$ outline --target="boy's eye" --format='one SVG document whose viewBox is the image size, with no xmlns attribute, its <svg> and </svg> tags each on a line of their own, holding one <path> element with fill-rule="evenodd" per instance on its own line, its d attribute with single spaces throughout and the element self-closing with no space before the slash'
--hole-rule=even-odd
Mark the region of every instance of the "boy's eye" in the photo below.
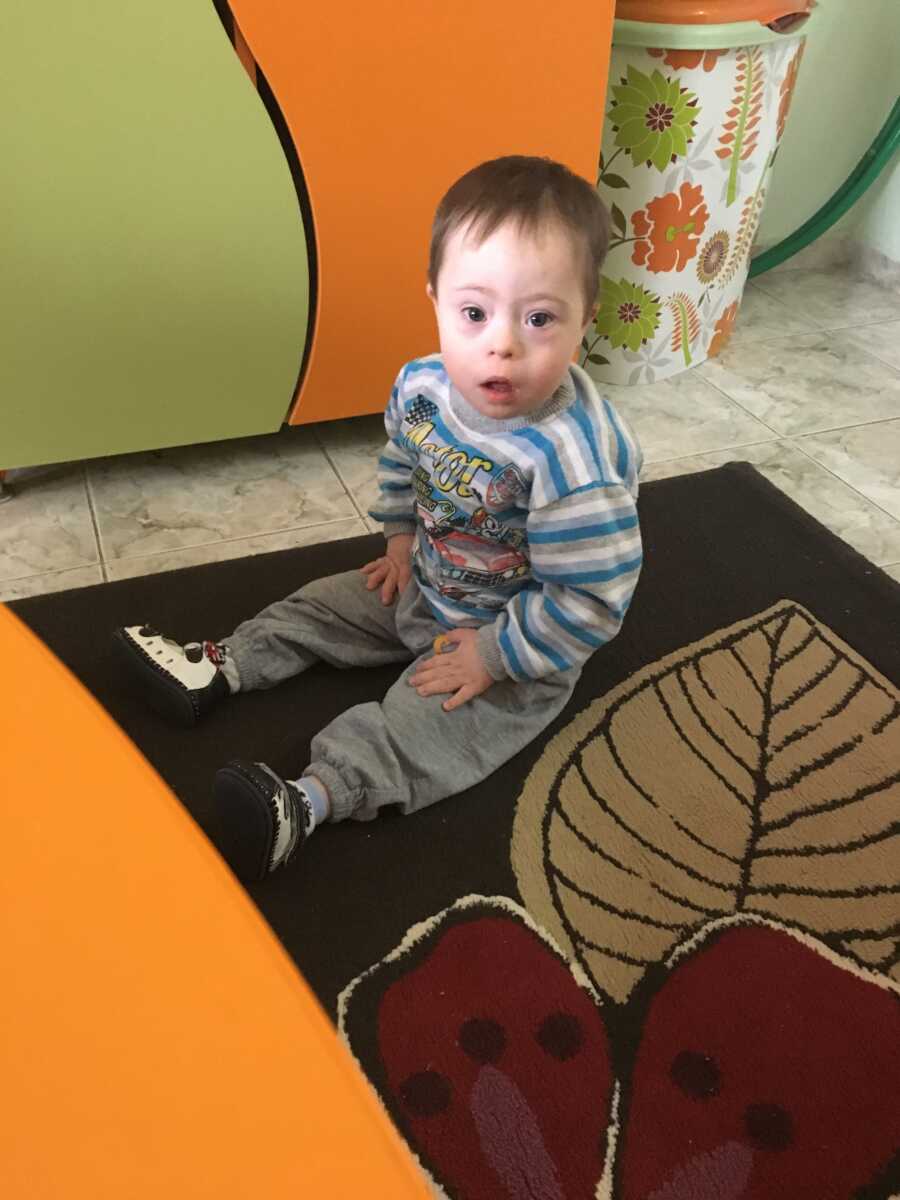
<svg viewBox="0 0 900 1200">
<path fill-rule="evenodd" d="M 555 319 L 554 315 L 547 312 L 539 312 L 531 314 L 530 320 L 539 319 L 539 323 L 532 327 L 540 329 L 546 328 L 548 324 L 552 323 Z M 479 324 L 484 315 L 483 312 L 478 306 L 465 306 L 462 311 L 465 316 L 471 321 Z M 471 313 L 479 314 L 475 317 L 467 317 Z"/>
</svg>

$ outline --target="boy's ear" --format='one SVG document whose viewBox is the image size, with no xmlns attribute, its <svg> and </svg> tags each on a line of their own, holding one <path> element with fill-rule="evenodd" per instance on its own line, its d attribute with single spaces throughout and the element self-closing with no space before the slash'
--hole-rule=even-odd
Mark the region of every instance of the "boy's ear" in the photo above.
<svg viewBox="0 0 900 1200">
<path fill-rule="evenodd" d="M 426 294 L 433 304 L 437 303 L 435 294 L 429 281 L 426 285 Z"/>
</svg>

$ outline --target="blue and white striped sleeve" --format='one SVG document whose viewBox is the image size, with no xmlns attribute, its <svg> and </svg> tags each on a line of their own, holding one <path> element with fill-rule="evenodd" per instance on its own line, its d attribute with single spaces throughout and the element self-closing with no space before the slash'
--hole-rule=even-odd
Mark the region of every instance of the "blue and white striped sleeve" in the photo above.
<svg viewBox="0 0 900 1200">
<path fill-rule="evenodd" d="M 479 629 L 478 648 L 489 672 L 494 678 L 533 679 L 583 664 L 594 651 L 618 634 L 634 592 L 642 565 L 642 545 L 635 497 L 623 483 L 592 482 L 529 512 L 526 525 L 533 577 L 530 585 L 513 597 L 495 622 Z"/>
<path fill-rule="evenodd" d="M 401 432 L 403 416 L 402 385 L 406 366 L 397 375 L 385 413 L 385 427 L 388 440 L 378 461 L 377 476 L 379 495 L 377 503 L 367 512 L 373 519 L 383 523 L 385 539 L 399 533 L 414 533 L 416 529 L 415 500 L 411 482 L 412 472 L 417 462 L 417 452 L 403 443 Z"/>
</svg>

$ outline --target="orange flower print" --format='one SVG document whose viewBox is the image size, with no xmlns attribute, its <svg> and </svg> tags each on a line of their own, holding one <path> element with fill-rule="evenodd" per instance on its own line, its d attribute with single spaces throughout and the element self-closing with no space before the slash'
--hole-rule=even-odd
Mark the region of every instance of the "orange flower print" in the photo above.
<svg viewBox="0 0 900 1200">
<path fill-rule="evenodd" d="M 702 64 L 705 72 L 710 72 L 714 69 L 718 58 L 728 53 L 728 50 L 679 50 L 649 49 L 648 53 L 654 57 L 664 57 L 664 63 L 674 69 L 694 69 Z"/>
<path fill-rule="evenodd" d="M 669 193 L 650 202 L 644 210 L 638 210 L 631 218 L 636 238 L 631 260 L 637 265 L 646 265 L 650 272 L 681 271 L 698 250 L 699 238 L 709 218 L 701 187 L 684 182 L 679 193 Z"/>
<path fill-rule="evenodd" d="M 777 123 L 777 129 L 776 144 L 780 142 L 783 135 L 786 122 L 791 105 L 799 67 L 806 45 L 806 40 L 802 40 L 798 51 L 793 58 L 780 87 L 780 102 Z"/>
<path fill-rule="evenodd" d="M 714 335 L 710 343 L 707 354 L 709 358 L 716 357 L 723 349 L 732 335 L 738 312 L 740 301 L 735 301 L 725 309 L 715 326 Z"/>
</svg>

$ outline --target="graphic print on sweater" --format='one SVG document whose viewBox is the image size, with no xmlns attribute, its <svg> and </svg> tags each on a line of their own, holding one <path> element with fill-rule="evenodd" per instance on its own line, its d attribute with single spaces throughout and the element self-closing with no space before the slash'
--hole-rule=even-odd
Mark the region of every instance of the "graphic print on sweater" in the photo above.
<svg viewBox="0 0 900 1200">
<path fill-rule="evenodd" d="M 436 464 L 431 472 L 420 464 L 411 474 L 418 514 L 429 547 L 440 565 L 439 593 L 455 601 L 465 598 L 481 603 L 496 604 L 496 588 L 525 580 L 531 574 L 523 529 L 506 526 L 488 508 L 506 509 L 515 496 L 526 492 L 527 486 L 517 466 L 508 463 L 493 475 L 495 463 L 455 445 L 443 445 L 427 440 L 434 432 L 437 406 L 419 394 L 408 410 L 404 421 L 412 426 L 404 440 Z M 463 510 L 446 498 L 453 493 L 461 500 L 479 502 L 473 513 Z M 485 495 L 473 484 L 475 476 L 481 472 L 490 474 Z M 479 595 L 479 589 L 490 589 L 492 594 Z"/>
</svg>

